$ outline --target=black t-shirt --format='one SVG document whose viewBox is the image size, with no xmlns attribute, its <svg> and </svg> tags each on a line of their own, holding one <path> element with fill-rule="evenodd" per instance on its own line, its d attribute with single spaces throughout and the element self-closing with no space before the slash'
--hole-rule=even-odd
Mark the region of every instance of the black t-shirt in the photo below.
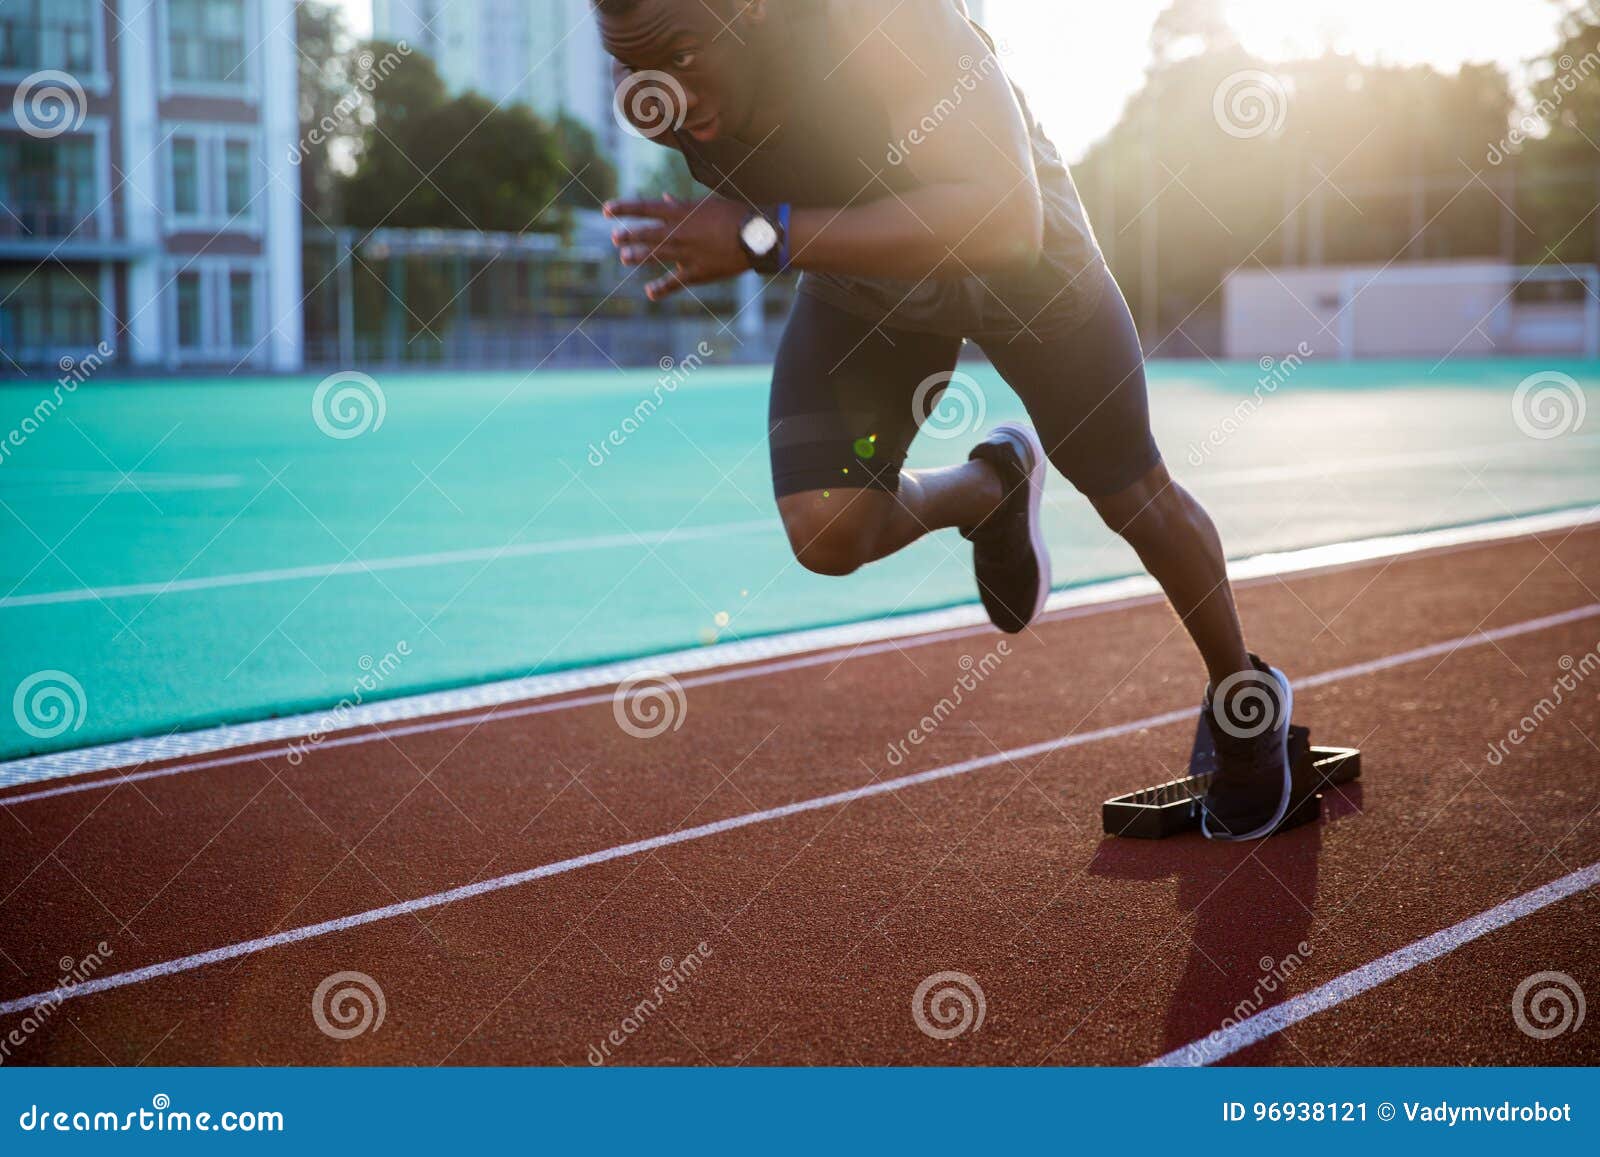
<svg viewBox="0 0 1600 1157">
<path fill-rule="evenodd" d="M 679 132 L 671 137 L 697 180 L 722 196 L 760 206 L 787 202 L 797 207 L 844 209 L 918 187 L 913 165 L 918 139 L 935 133 L 979 84 L 1004 73 L 999 51 L 983 29 L 977 29 L 988 54 L 961 61 L 962 76 L 924 119 L 898 140 L 883 96 L 836 62 L 828 25 L 829 5 L 823 0 L 782 0 L 768 9 L 781 26 L 773 31 L 786 47 L 785 60 L 766 82 L 785 86 L 788 115 L 776 131 L 757 144 L 725 137 L 705 144 Z M 1044 199 L 1044 257 L 1027 273 L 910 281 L 829 274 L 805 274 L 802 291 L 891 328 L 977 337 L 1009 337 L 1027 331 L 1047 338 L 1074 327 L 1096 307 L 1106 282 L 1098 269 L 1104 262 L 1070 173 L 1030 109 L 1022 92 L 1012 85 L 1031 134 L 1034 162 Z"/>
</svg>

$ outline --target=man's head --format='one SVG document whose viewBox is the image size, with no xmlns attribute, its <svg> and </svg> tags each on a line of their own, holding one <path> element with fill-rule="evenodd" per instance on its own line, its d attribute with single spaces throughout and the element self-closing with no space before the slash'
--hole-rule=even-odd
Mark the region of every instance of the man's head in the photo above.
<svg viewBox="0 0 1600 1157">
<path fill-rule="evenodd" d="M 638 87 L 653 100 L 673 103 L 681 100 L 683 108 L 647 111 L 644 119 L 655 125 L 666 119 L 699 141 L 709 141 L 723 135 L 741 135 L 756 105 L 762 55 L 751 44 L 765 20 L 765 0 L 592 0 L 605 50 L 632 74 L 663 74 L 668 80 Z"/>
</svg>

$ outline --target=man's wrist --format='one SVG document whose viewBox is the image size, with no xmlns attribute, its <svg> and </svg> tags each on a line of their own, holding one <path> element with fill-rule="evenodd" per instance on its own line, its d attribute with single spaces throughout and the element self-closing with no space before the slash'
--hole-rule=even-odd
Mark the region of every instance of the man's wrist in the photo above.
<svg viewBox="0 0 1600 1157">
<path fill-rule="evenodd" d="M 759 208 L 749 214 L 740 226 L 738 242 L 751 268 L 764 274 L 771 275 L 783 272 L 789 266 L 791 250 L 789 231 L 791 208 L 787 203 Z"/>
</svg>

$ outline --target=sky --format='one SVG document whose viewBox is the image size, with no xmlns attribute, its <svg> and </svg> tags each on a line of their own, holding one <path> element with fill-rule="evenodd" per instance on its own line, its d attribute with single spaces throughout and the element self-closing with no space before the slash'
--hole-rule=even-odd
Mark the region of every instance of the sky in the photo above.
<svg viewBox="0 0 1600 1157">
<path fill-rule="evenodd" d="M 1525 62 L 1554 44 L 1559 14 L 1553 0 L 1226 0 L 1230 15 L 1247 48 L 1269 60 L 1314 52 L 1326 44 L 1354 52 L 1362 58 L 1400 64 L 1427 62 L 1450 71 L 1469 61 L 1495 61 L 1518 73 Z M 1007 64 L 1065 155 L 1074 159 L 1115 124 L 1127 98 L 1138 89 L 1148 57 L 1148 39 L 1155 17 L 1168 0 L 988 0 L 988 24 L 994 36 L 1008 42 Z M 357 33 L 371 30 L 371 0 L 339 0 Z"/>
</svg>

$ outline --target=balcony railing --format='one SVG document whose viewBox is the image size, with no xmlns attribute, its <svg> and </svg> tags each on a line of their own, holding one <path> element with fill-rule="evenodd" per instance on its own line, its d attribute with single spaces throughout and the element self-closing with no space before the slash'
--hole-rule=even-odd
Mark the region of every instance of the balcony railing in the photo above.
<svg viewBox="0 0 1600 1157">
<path fill-rule="evenodd" d="M 80 242 L 110 240 L 109 233 L 102 229 L 101 218 L 94 204 L 73 205 L 48 202 L 0 202 L 0 241 L 57 241 Z"/>
</svg>

